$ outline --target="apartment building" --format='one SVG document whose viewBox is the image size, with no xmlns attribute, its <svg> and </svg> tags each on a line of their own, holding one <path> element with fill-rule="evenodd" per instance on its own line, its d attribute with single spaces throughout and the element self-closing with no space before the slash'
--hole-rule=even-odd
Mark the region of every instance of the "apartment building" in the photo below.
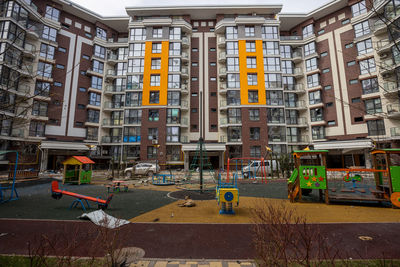
<svg viewBox="0 0 400 267">
<path fill-rule="evenodd" d="M 368 152 L 374 146 L 399 147 L 400 117 L 398 70 L 399 57 L 397 20 L 400 10 L 395 0 L 361 1 L 335 0 L 307 14 L 282 14 L 282 5 L 220 6 L 126 7 L 126 17 L 103 17 L 66 0 L 44 1 L 15 0 L 2 1 L 0 27 L 1 106 L 0 143 L 2 149 L 20 149 L 27 160 L 38 161 L 41 169 L 57 169 L 65 156 L 82 154 L 89 155 L 98 163 L 107 164 L 112 158 L 116 161 L 158 161 L 163 165 L 188 167 L 198 148 L 199 137 L 204 139 L 204 146 L 215 168 L 223 167 L 228 157 L 262 157 L 268 147 L 277 153 L 285 153 L 308 146 L 332 150 L 331 163 L 337 165 L 369 165 Z"/>
</svg>

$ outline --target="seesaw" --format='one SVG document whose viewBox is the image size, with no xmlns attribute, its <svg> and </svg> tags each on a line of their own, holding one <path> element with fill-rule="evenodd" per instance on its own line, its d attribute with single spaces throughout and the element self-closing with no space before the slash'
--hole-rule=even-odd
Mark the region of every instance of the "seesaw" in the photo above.
<svg viewBox="0 0 400 267">
<path fill-rule="evenodd" d="M 86 210 L 82 200 L 85 200 L 86 203 L 88 208 L 90 209 L 90 206 L 88 201 L 92 201 L 97 203 L 98 204 L 98 208 L 103 210 L 107 209 L 108 205 L 112 199 L 113 195 L 114 194 L 110 194 L 106 200 L 101 199 L 100 197 L 98 198 L 91 197 L 60 189 L 57 181 L 52 181 L 52 185 L 51 187 L 52 193 L 52 197 L 55 199 L 61 199 L 62 195 L 66 195 L 71 196 L 77 198 L 72 203 L 70 207 L 70 209 L 76 207 L 80 203 L 82 208 L 85 212 Z"/>
</svg>

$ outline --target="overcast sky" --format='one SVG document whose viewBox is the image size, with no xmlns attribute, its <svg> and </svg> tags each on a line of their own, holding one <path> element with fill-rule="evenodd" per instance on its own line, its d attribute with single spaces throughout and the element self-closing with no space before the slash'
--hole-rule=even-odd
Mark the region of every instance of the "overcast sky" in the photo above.
<svg viewBox="0 0 400 267">
<path fill-rule="evenodd" d="M 287 13 L 306 13 L 324 5 L 333 0 L 246 0 L 224 0 L 220 1 L 210 0 L 196 0 L 198 1 L 188 0 L 72 0 L 72 1 L 97 13 L 103 16 L 126 16 L 125 7 L 140 6 L 151 6 L 155 5 L 157 6 L 180 5 L 210 5 L 221 4 L 225 5 L 230 4 L 282 4 L 283 6 L 282 12 Z"/>
</svg>

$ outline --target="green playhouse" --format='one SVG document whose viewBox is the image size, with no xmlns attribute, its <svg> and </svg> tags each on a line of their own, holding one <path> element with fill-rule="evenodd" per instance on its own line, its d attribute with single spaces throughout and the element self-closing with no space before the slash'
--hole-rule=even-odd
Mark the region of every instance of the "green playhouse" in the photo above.
<svg viewBox="0 0 400 267">
<path fill-rule="evenodd" d="M 63 162 L 64 167 L 63 178 L 63 183 L 75 183 L 79 184 L 86 183 L 90 183 L 92 176 L 92 166 L 95 162 L 89 158 L 84 156 L 72 156 Z"/>
</svg>

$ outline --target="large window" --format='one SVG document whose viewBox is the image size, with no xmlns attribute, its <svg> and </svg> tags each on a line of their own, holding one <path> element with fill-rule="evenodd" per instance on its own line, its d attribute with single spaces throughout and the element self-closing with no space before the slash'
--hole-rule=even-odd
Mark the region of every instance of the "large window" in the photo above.
<svg viewBox="0 0 400 267">
<path fill-rule="evenodd" d="M 260 119 L 260 113 L 259 109 L 249 109 L 249 117 L 250 121 L 259 121 Z"/>
<path fill-rule="evenodd" d="M 91 140 L 96 141 L 98 140 L 98 129 L 100 128 L 96 127 L 87 127 L 86 138 L 87 140 Z"/>
<path fill-rule="evenodd" d="M 228 26 L 230 27 L 226 27 L 226 39 L 237 39 L 238 37 L 238 31 L 237 27 L 236 27 Z"/>
<path fill-rule="evenodd" d="M 267 90 L 266 93 L 266 101 L 267 105 L 277 106 L 282 105 L 283 105 L 283 91 L 277 91 Z"/>
<path fill-rule="evenodd" d="M 25 31 L 23 30 L 15 24 L 9 21 L 3 21 L 5 22 L 0 22 L 0 37 L 4 39 L 8 39 L 16 45 L 21 47 L 24 45 L 25 35 Z"/>
<path fill-rule="evenodd" d="M 247 68 L 250 69 L 255 69 L 257 66 L 257 61 L 256 57 L 248 57 L 246 58 Z"/>
<path fill-rule="evenodd" d="M 135 28 L 130 30 L 130 40 L 134 41 L 141 40 L 146 40 L 146 29 L 144 28 Z"/>
<path fill-rule="evenodd" d="M 43 27 L 42 38 L 46 39 L 47 40 L 54 41 L 55 43 L 57 35 L 57 30 L 53 28 L 49 27 L 45 25 Z"/>
<path fill-rule="evenodd" d="M 129 56 L 142 57 L 146 56 L 145 55 L 145 43 L 133 43 L 135 44 L 130 44 L 129 49 Z"/>
<path fill-rule="evenodd" d="M 34 100 L 36 101 L 33 101 L 32 111 L 32 115 L 38 116 L 47 117 L 48 113 L 48 103 L 46 102 L 41 102 Z"/>
<path fill-rule="evenodd" d="M 227 104 L 230 105 L 240 105 L 241 101 L 240 95 L 240 91 L 238 90 L 229 90 L 227 93 Z"/>
<path fill-rule="evenodd" d="M 315 87 L 320 85 L 320 77 L 318 73 L 312 75 L 308 75 L 307 78 L 307 84 L 308 88 L 310 88 Z"/>
<path fill-rule="evenodd" d="M 180 127 L 172 126 L 168 126 L 166 130 L 167 130 L 167 133 L 166 142 L 179 142 L 180 138 Z"/>
<path fill-rule="evenodd" d="M 281 45 L 280 48 L 280 53 L 282 58 L 291 58 L 292 56 L 292 50 L 290 45 Z"/>
<path fill-rule="evenodd" d="M 280 124 L 285 123 L 285 116 L 284 109 L 282 108 L 268 108 L 267 111 L 267 122 L 270 123 L 276 123 Z"/>
<path fill-rule="evenodd" d="M 314 53 L 316 53 L 316 49 L 315 42 L 311 42 L 305 45 L 304 46 L 304 56 L 306 56 L 310 55 Z"/>
<path fill-rule="evenodd" d="M 250 140 L 260 140 L 260 128 L 258 127 L 251 127 L 249 128 L 250 132 Z"/>
<path fill-rule="evenodd" d="M 161 53 L 162 49 L 162 44 L 160 43 L 152 43 L 152 51 L 153 55 L 155 53 Z"/>
<path fill-rule="evenodd" d="M 102 74 L 104 69 L 104 63 L 101 62 L 97 60 L 93 60 L 92 66 L 92 70 L 95 72 Z"/>
<path fill-rule="evenodd" d="M 97 57 L 104 59 L 105 57 L 105 48 L 101 46 L 98 45 L 94 45 L 94 55 Z"/>
<path fill-rule="evenodd" d="M 156 75 L 151 75 L 150 78 L 150 86 L 154 87 L 155 85 L 156 87 L 160 86 L 160 75 L 158 74 Z"/>
<path fill-rule="evenodd" d="M 141 140 L 141 128 L 139 127 L 124 127 L 124 137 L 123 142 L 140 142 Z M 124 151 L 126 149 L 125 147 Z"/>
<path fill-rule="evenodd" d="M 240 75 L 238 74 L 227 74 L 227 87 L 230 88 L 240 88 Z"/>
<path fill-rule="evenodd" d="M 44 136 L 45 132 L 45 122 L 33 121 L 31 121 L 29 129 L 29 136 L 42 137 Z"/>
<path fill-rule="evenodd" d="M 279 42 L 275 42 L 269 41 L 267 42 L 263 42 L 263 54 L 266 55 L 279 55 Z"/>
<path fill-rule="evenodd" d="M 101 104 L 101 95 L 96 93 L 90 92 L 89 95 L 89 105 L 100 106 Z"/>
<path fill-rule="evenodd" d="M 169 74 L 168 77 L 168 88 L 172 89 L 176 89 L 180 88 L 180 75 L 174 74 Z"/>
<path fill-rule="evenodd" d="M 250 157 L 259 158 L 261 157 L 261 147 L 259 146 L 251 146 L 250 149 Z"/>
<path fill-rule="evenodd" d="M 371 99 L 365 100 L 365 105 L 366 113 L 369 114 L 383 113 L 382 108 L 381 99 L 379 98 L 373 98 L 375 99 Z"/>
<path fill-rule="evenodd" d="M 354 29 L 355 35 L 356 38 L 370 33 L 370 29 L 369 25 L 368 20 L 367 20 L 360 23 L 354 25 Z"/>
<path fill-rule="evenodd" d="M 127 63 L 125 62 L 118 62 L 115 66 L 115 71 L 116 75 L 121 76 L 125 76 L 127 72 Z"/>
<path fill-rule="evenodd" d="M 254 41 L 246 41 L 246 52 L 256 52 L 256 48 L 255 43 Z"/>
<path fill-rule="evenodd" d="M 228 57 L 227 60 L 227 71 L 231 71 L 238 72 L 239 70 L 239 58 L 235 57 Z"/>
<path fill-rule="evenodd" d="M 315 140 L 325 139 L 325 127 L 323 126 L 312 126 L 312 139 Z"/>
<path fill-rule="evenodd" d="M 135 90 L 138 89 L 142 89 L 143 87 L 143 75 L 131 75 L 133 76 L 128 76 L 127 89 L 131 89 Z"/>
<path fill-rule="evenodd" d="M 144 72 L 144 59 L 140 58 L 141 59 L 129 59 L 128 62 L 128 73 L 137 72 Z"/>
<path fill-rule="evenodd" d="M 169 46 L 169 55 L 172 56 L 180 56 L 181 54 L 181 43 L 170 43 Z"/>
<path fill-rule="evenodd" d="M 137 107 L 142 105 L 142 92 L 127 92 L 126 95 L 126 107 Z"/>
<path fill-rule="evenodd" d="M 100 111 L 96 110 L 89 109 L 87 112 L 87 122 L 98 123 L 99 123 L 99 121 Z"/>
<path fill-rule="evenodd" d="M 167 123 L 171 123 L 174 124 L 180 123 L 180 109 L 176 108 L 171 108 L 167 109 Z"/>
<path fill-rule="evenodd" d="M 181 62 L 180 58 L 169 58 L 169 63 L 168 68 L 169 66 L 169 72 L 180 72 L 181 70 Z"/>
<path fill-rule="evenodd" d="M 283 86 L 284 90 L 294 90 L 295 88 L 295 81 L 294 77 L 288 76 L 284 76 L 283 79 Z"/>
<path fill-rule="evenodd" d="M 293 62 L 291 61 L 286 60 L 282 60 L 282 69 L 283 73 L 288 74 L 293 74 Z"/>
<path fill-rule="evenodd" d="M 142 114 L 142 110 L 138 109 L 127 109 L 125 110 L 124 123 L 127 124 L 140 124 L 141 122 Z"/>
<path fill-rule="evenodd" d="M 120 60 L 127 60 L 128 54 L 129 49 L 125 47 L 126 48 L 118 48 L 118 55 L 117 59 Z"/>
<path fill-rule="evenodd" d="M 258 90 L 249 90 L 248 93 L 248 102 L 251 103 L 257 103 L 259 102 L 258 97 Z"/>
<path fill-rule="evenodd" d="M 282 78 L 281 74 L 266 74 L 264 75 L 265 81 L 265 87 L 268 88 L 278 88 L 282 87 Z"/>
<path fill-rule="evenodd" d="M 46 63 L 39 61 L 38 66 L 37 73 L 38 75 L 43 77 L 50 78 L 52 77 L 52 64 Z"/>
<path fill-rule="evenodd" d="M 181 28 L 177 27 L 173 27 L 175 28 L 170 28 L 169 31 L 169 39 L 172 40 L 180 40 L 181 38 Z"/>
<path fill-rule="evenodd" d="M 162 28 L 153 28 L 152 33 L 152 37 L 155 38 L 162 38 L 162 34 L 163 32 Z"/>
<path fill-rule="evenodd" d="M 366 39 L 366 40 L 359 42 L 356 44 L 358 53 L 358 55 L 361 55 L 373 52 L 373 48 L 371 39 Z"/>
<path fill-rule="evenodd" d="M 35 91 L 35 95 L 43 96 L 48 97 L 50 94 L 50 83 L 46 82 L 37 81 L 36 84 Z"/>
<path fill-rule="evenodd" d="M 242 122 L 241 115 L 241 109 L 239 108 L 231 108 L 229 109 L 228 110 L 228 123 L 235 124 L 240 124 Z"/>
<path fill-rule="evenodd" d="M 151 61 L 151 69 L 161 69 L 161 58 L 152 58 Z"/>
<path fill-rule="evenodd" d="M 99 27 L 96 27 L 96 37 L 100 38 L 101 39 L 106 40 L 107 38 L 107 34 L 106 30 L 103 29 Z"/>
<path fill-rule="evenodd" d="M 147 159 L 156 159 L 157 157 L 157 150 L 158 150 L 157 148 L 152 146 L 148 146 L 147 149 Z"/>
<path fill-rule="evenodd" d="M 358 16 L 367 12 L 366 3 L 365 5 L 365 0 L 364 0 L 362 1 L 361 1 L 351 6 L 351 8 L 353 16 L 354 17 Z"/>
<path fill-rule="evenodd" d="M 264 58 L 264 71 L 280 71 L 281 67 L 281 65 L 280 58 L 268 57 L 269 58 Z"/>
<path fill-rule="evenodd" d="M 369 58 L 371 59 L 361 60 L 360 63 L 360 69 L 361 75 L 366 74 L 370 74 L 376 71 L 376 67 L 374 58 Z"/>
<path fill-rule="evenodd" d="M 228 141 L 231 142 L 241 142 L 241 127 L 228 127 Z"/>
<path fill-rule="evenodd" d="M 312 105 L 322 103 L 321 91 L 319 90 L 317 91 L 309 92 L 309 104 Z"/>
<path fill-rule="evenodd" d="M 55 8 L 50 6 L 46 6 L 46 10 L 45 17 L 55 21 L 59 21 L 60 12 L 59 10 Z"/>
<path fill-rule="evenodd" d="M 148 128 L 148 140 L 158 140 L 158 128 Z"/>
<path fill-rule="evenodd" d="M 310 24 L 304 27 L 303 28 L 302 32 L 303 34 L 303 38 L 306 38 L 314 34 L 313 25 L 314 24 Z"/>
<path fill-rule="evenodd" d="M 150 91 L 149 102 L 151 104 L 158 104 L 159 102 L 159 91 Z"/>
<path fill-rule="evenodd" d="M 385 129 L 384 120 L 369 120 L 368 122 L 367 120 L 368 131 L 368 135 L 371 136 L 385 135 Z"/>
<path fill-rule="evenodd" d="M 318 68 L 317 63 L 317 58 L 316 57 L 306 60 L 306 71 L 310 71 L 314 70 Z"/>
<path fill-rule="evenodd" d="M 229 55 L 238 55 L 238 42 L 226 42 L 226 54 Z"/>
<path fill-rule="evenodd" d="M 253 26 L 245 26 L 245 37 L 254 37 L 255 35 L 255 27 Z"/>
<path fill-rule="evenodd" d="M 55 47 L 47 44 L 42 43 L 40 47 L 40 57 L 46 58 L 47 59 L 52 60 L 54 59 Z"/>
<path fill-rule="evenodd" d="M 170 106 L 179 106 L 180 104 L 180 92 L 168 92 L 167 95 L 167 105 Z"/>
<path fill-rule="evenodd" d="M 102 90 L 102 85 L 103 79 L 101 77 L 93 76 L 92 75 L 91 83 L 91 87 L 97 89 Z"/>
<path fill-rule="evenodd" d="M 278 27 L 274 26 L 263 26 L 262 29 L 262 38 L 265 39 L 277 39 L 279 38 L 278 31 Z"/>
<path fill-rule="evenodd" d="M 316 108 L 314 109 L 310 109 L 310 112 L 311 122 L 319 121 L 323 121 L 324 120 L 323 109 L 321 108 Z"/>
<path fill-rule="evenodd" d="M 363 94 L 369 94 L 377 92 L 379 92 L 379 87 L 378 83 L 377 78 L 372 78 L 370 79 L 362 80 L 361 82 L 362 84 Z"/>
<path fill-rule="evenodd" d="M 20 6 L 20 4 L 15 1 L 5 1 L 4 0 L 5 4 L 3 11 L 6 17 L 11 17 L 13 18 L 21 24 L 25 26 L 28 19 L 28 13 L 25 9 Z"/>
<path fill-rule="evenodd" d="M 250 85 L 256 85 L 258 84 L 257 75 L 256 73 L 248 73 L 247 76 L 247 84 Z"/>
</svg>

